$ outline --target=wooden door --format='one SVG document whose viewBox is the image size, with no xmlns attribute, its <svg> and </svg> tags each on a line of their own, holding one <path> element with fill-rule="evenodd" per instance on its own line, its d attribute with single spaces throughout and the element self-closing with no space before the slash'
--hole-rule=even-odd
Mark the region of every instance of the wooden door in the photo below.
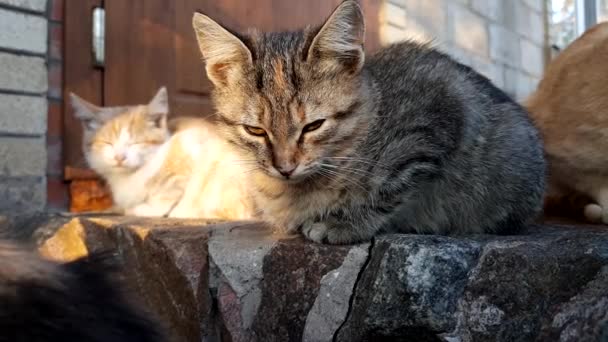
<svg viewBox="0 0 608 342">
<path fill-rule="evenodd" d="M 200 116 L 211 114 L 212 108 L 209 97 L 211 85 L 204 73 L 204 67 L 191 24 L 192 15 L 196 11 L 202 12 L 232 28 L 242 30 L 252 27 L 272 31 L 295 29 L 311 24 L 320 24 L 342 0 L 174 0 L 105 0 L 105 63 L 103 69 L 93 67 L 90 51 L 91 23 L 89 14 L 94 6 L 101 6 L 101 0 L 66 0 L 66 90 L 74 92 L 89 100 L 106 106 L 145 103 L 162 86 L 168 86 L 172 115 Z M 66 106 L 65 132 L 70 132 L 65 142 L 66 179 L 71 181 L 72 211 L 97 210 L 108 205 L 108 196 L 90 171 L 86 170 L 81 151 L 80 124 L 72 117 L 70 106 Z M 379 0 L 361 0 L 367 19 L 367 45 L 373 49 L 378 45 L 378 18 Z"/>
</svg>

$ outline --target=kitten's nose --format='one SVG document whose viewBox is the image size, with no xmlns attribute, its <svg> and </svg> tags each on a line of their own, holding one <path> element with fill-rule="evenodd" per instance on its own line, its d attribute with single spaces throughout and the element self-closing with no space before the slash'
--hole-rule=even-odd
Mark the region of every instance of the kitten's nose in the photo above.
<svg viewBox="0 0 608 342">
<path fill-rule="evenodd" d="M 125 161 L 126 157 L 126 155 L 122 153 L 116 153 L 114 157 L 114 158 L 118 164 L 120 164 Z"/>
<path fill-rule="evenodd" d="M 297 165 L 284 165 L 282 166 L 277 166 L 276 168 L 279 173 L 286 178 L 289 178 L 293 173 L 297 167 Z"/>
</svg>

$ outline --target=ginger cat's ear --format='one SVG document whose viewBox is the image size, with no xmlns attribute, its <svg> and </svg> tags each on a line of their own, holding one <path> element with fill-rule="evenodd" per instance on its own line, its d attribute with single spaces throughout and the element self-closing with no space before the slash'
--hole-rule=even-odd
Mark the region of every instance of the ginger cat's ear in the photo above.
<svg viewBox="0 0 608 342">
<path fill-rule="evenodd" d="M 204 14 L 199 13 L 195 13 L 193 17 L 193 27 L 195 31 L 200 50 L 206 63 L 206 69 L 209 79 L 213 82 L 215 86 L 222 87 L 227 85 L 236 77 L 238 77 L 244 66 L 252 65 L 252 56 L 251 52 L 241 39 Z"/>
<path fill-rule="evenodd" d="M 363 46 L 365 33 L 365 23 L 363 14 L 359 5 L 356 1 L 348 0 L 343 2 L 337 7 L 318 32 L 312 42 L 307 54 L 307 60 L 313 63 L 318 63 L 322 70 L 333 71 L 344 71 L 357 72 L 362 68 L 365 57 Z"/>
<path fill-rule="evenodd" d="M 104 109 L 91 103 L 90 103 L 73 93 L 69 93 L 70 101 L 72 107 L 74 111 L 74 116 L 80 120 L 83 124 L 84 128 L 88 130 L 96 130 L 109 118 L 105 117 L 108 115 L 103 115 Z"/>
<path fill-rule="evenodd" d="M 159 128 L 167 128 L 167 119 L 169 112 L 169 103 L 167 89 L 163 86 L 158 90 L 156 94 L 149 103 L 147 113 L 148 118 L 154 125 Z"/>
</svg>

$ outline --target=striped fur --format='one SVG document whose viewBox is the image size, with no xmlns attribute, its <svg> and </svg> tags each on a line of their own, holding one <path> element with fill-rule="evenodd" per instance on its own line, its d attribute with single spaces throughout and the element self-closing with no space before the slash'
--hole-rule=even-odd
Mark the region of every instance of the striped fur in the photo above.
<svg viewBox="0 0 608 342">
<path fill-rule="evenodd" d="M 368 240 L 380 232 L 400 231 L 428 233 L 487 232 L 505 233 L 515 231 L 540 211 L 545 167 L 539 135 L 524 110 L 484 77 L 428 46 L 406 41 L 388 47 L 366 59 L 363 49 L 364 23 L 359 5 L 354 1 L 344 1 L 322 27 L 293 32 L 238 34 L 223 30 L 228 37 L 217 38 L 218 24 L 203 14 L 195 14 L 193 23 L 208 70 L 213 70 L 214 100 L 217 108 L 219 131 L 258 170 L 249 174 L 249 181 L 264 217 L 278 227 L 293 231 L 300 229 L 312 240 L 333 243 L 348 243 Z M 319 120 L 324 120 L 318 129 L 307 130 Z M 222 51 L 232 51 L 223 57 Z"/>
</svg>

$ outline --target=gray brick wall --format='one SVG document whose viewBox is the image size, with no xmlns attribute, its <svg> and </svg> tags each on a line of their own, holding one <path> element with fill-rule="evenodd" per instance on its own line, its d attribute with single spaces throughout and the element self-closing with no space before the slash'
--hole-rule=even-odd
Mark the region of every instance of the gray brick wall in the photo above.
<svg viewBox="0 0 608 342">
<path fill-rule="evenodd" d="M 47 0 L 0 0 L 0 214 L 4 213 L 13 214 L 40 210 L 46 207 L 46 169 L 47 95 L 48 83 L 46 58 L 48 30 L 47 17 Z"/>
<path fill-rule="evenodd" d="M 526 98 L 535 88 L 542 75 L 544 67 L 544 55 L 545 33 L 543 0 L 384 0 L 381 16 L 381 41 L 386 44 L 408 38 L 424 41 L 433 40 L 438 47 L 490 78 L 494 83 L 519 100 Z"/>
</svg>

